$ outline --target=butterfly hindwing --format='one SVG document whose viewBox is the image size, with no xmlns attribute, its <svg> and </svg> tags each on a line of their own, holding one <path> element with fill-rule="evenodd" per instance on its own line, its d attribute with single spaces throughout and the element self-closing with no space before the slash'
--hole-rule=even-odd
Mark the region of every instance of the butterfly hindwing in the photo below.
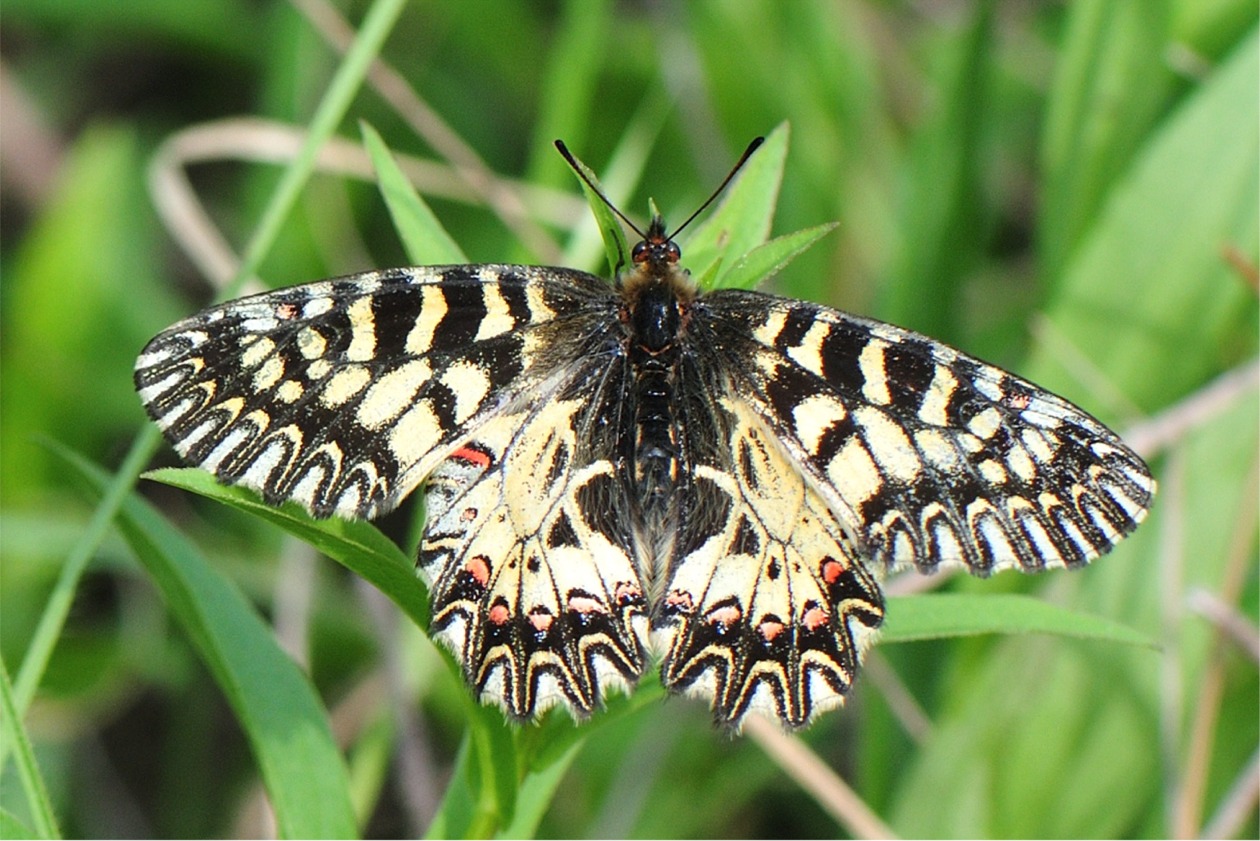
<svg viewBox="0 0 1260 841">
<path fill-rule="evenodd" d="M 911 564 L 928 571 L 940 564 L 961 564 L 978 575 L 1010 567 L 1030 571 L 1056 566 L 1077 566 L 1107 551 L 1143 519 L 1155 486 L 1144 463 L 1113 433 L 1079 408 L 1017 377 L 910 331 L 807 303 L 750 292 L 724 291 L 705 296 L 706 315 L 729 350 L 734 388 L 745 394 L 826 499 L 836 516 L 856 530 L 864 554 L 884 568 Z"/>
<path fill-rule="evenodd" d="M 430 583 L 433 605 L 432 633 L 456 653 L 471 687 L 481 699 L 495 702 L 516 719 L 529 718 L 558 703 L 584 716 L 600 705 L 608 689 L 633 685 L 644 670 L 647 623 L 643 587 L 628 550 L 630 537 L 628 489 L 616 470 L 621 439 L 613 426 L 601 426 L 613 434 L 592 434 L 601 414 L 620 412 L 622 401 L 616 377 L 603 388 L 592 384 L 603 373 L 589 368 L 575 377 L 586 389 L 562 388 L 538 394 L 528 407 L 494 418 L 439 466 L 427 483 L 427 522 L 420 554 L 420 571 Z"/>
<path fill-rule="evenodd" d="M 755 711 L 794 727 L 803 726 L 816 714 L 841 703 L 855 677 L 863 650 L 872 641 L 883 616 L 883 601 L 877 582 L 863 567 L 854 544 L 760 418 L 746 403 L 730 394 L 717 400 L 720 441 L 693 466 L 691 488 L 696 512 L 722 511 L 707 523 L 693 515 L 680 521 L 678 548 L 654 613 L 653 635 L 663 655 L 662 682 L 669 689 L 706 697 L 718 722 L 737 728 L 746 714 Z"/>
</svg>

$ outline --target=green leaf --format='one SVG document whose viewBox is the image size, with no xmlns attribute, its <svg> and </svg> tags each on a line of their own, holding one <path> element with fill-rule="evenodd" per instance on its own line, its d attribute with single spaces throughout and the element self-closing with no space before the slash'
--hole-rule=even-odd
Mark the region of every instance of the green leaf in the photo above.
<svg viewBox="0 0 1260 841">
<path fill-rule="evenodd" d="M 573 159 L 585 179 L 579 177 L 582 189 L 599 228 L 603 240 L 610 269 L 610 275 L 615 277 L 623 268 L 630 255 L 630 249 L 625 237 L 621 222 L 600 195 L 604 191 L 593 171 L 574 155 Z M 599 191 L 592 188 L 592 183 Z"/>
<path fill-rule="evenodd" d="M 414 565 L 389 538 L 368 522 L 332 518 L 318 521 L 293 502 L 278 507 L 269 505 L 250 489 L 220 484 L 208 471 L 194 468 L 164 468 L 144 473 L 143 477 L 199 494 L 270 522 L 309 544 L 370 582 L 388 596 L 420 627 L 427 630 L 429 617 L 426 589 L 415 573 Z"/>
<path fill-rule="evenodd" d="M 991 60 L 993 0 L 984 0 L 969 11 L 968 27 L 951 40 L 944 67 L 933 74 L 943 80 L 935 113 L 914 139 L 901 209 L 902 244 L 883 296 L 882 318 L 948 341 L 956 332 L 958 297 L 941 291 L 956 289 L 978 258 L 983 196 L 979 181 L 982 128 L 991 105 L 989 66 Z"/>
<path fill-rule="evenodd" d="M 449 784 L 439 809 L 426 832 L 427 838 L 466 837 L 489 837 L 498 833 L 512 818 L 515 807 L 519 782 L 518 771 L 521 761 L 511 724 L 507 722 L 499 708 L 480 705 L 466 694 L 469 729 L 461 743 Z"/>
<path fill-rule="evenodd" d="M 272 633 L 238 589 L 211 566 L 190 541 L 134 493 L 124 501 L 116 524 L 162 593 L 170 609 L 201 654 L 248 737 L 273 806 L 281 837 L 357 837 L 345 764 L 329 729 L 327 714 L 309 680 L 278 645 Z M 109 475 L 73 452 L 57 450 L 99 493 L 108 488 Z"/>
<path fill-rule="evenodd" d="M 882 642 L 901 642 L 971 635 L 1036 633 L 1087 639 L 1094 639 L 1152 648 L 1159 647 L 1154 640 L 1122 624 L 1103 617 L 1076 612 L 1029 596 L 993 593 L 985 594 L 938 593 L 890 598 L 887 616 L 880 638 Z"/>
<path fill-rule="evenodd" d="M 367 122 L 361 122 L 360 130 L 377 175 L 378 185 L 390 213 L 393 224 L 413 265 L 463 264 L 468 262 L 467 258 L 405 176 L 379 134 Z"/>
<path fill-rule="evenodd" d="M 40 837 L 47 838 L 60 838 L 60 834 L 44 780 L 38 769 L 31 743 L 15 702 L 7 667 L 0 659 L 0 723 L 5 741 L 13 746 L 14 758 L 28 806 Z M 22 835 L 29 831 L 22 827 Z M 2 837 L 13 837 L 6 834 Z"/>
<path fill-rule="evenodd" d="M 1260 215 L 1255 188 L 1260 177 L 1260 108 L 1255 81 L 1260 72 L 1255 28 L 1216 71 L 1153 135 L 1114 190 L 1098 220 L 1067 267 L 1046 313 L 1050 340 L 1040 341 L 1023 373 L 1053 390 L 1068 391 L 1079 382 L 1079 368 L 1064 346 L 1086 356 L 1106 376 L 1107 384 L 1142 409 L 1153 409 L 1189 392 L 1228 364 L 1255 353 L 1255 293 L 1238 280 L 1235 268 L 1221 256 L 1224 247 L 1233 247 L 1253 266 L 1260 250 Z M 1252 339 L 1240 345 L 1234 337 L 1250 332 Z"/>
<path fill-rule="evenodd" d="M 1045 187 L 1039 232 L 1039 247 L 1043 271 L 1050 280 L 1057 277 L 1083 234 L 1087 233 L 1109 190 L 1145 139 L 1174 87 L 1167 54 L 1171 13 L 1168 0 L 1111 0 L 1071 4 L 1067 9 L 1066 33 L 1050 96 L 1042 146 L 1042 167 Z"/>
<path fill-rule="evenodd" d="M 602 103 L 599 94 L 603 66 L 610 61 L 610 54 L 605 48 L 607 34 L 616 30 L 614 4 L 608 0 L 569 0 L 560 4 L 558 17 L 551 23 L 550 44 L 542 77 L 535 91 L 537 102 L 530 140 L 526 146 L 530 155 L 525 180 L 529 183 L 559 183 L 562 162 L 550 147 L 552 138 L 561 137 L 572 146 L 585 149 L 589 133 L 595 124 L 591 113 L 599 113 Z"/>
<path fill-rule="evenodd" d="M 734 262 L 722 277 L 722 285 L 726 288 L 750 289 L 780 271 L 796 257 L 808 249 L 817 241 L 837 227 L 837 223 L 828 223 L 778 237 L 751 250 Z"/>
<path fill-rule="evenodd" d="M 24 824 L 14 815 L 7 810 L 0 808 L 0 839 L 34 839 L 40 837 L 29 827 Z"/>
<path fill-rule="evenodd" d="M 789 135 L 788 123 L 782 123 L 767 136 L 762 146 L 751 156 L 726 190 L 717 207 L 709 216 L 692 228 L 682 243 L 683 261 L 699 279 L 712 276 L 712 287 L 726 286 L 725 274 L 717 266 L 719 262 L 731 263 L 738 256 L 747 254 L 766 242 L 771 230 L 786 159 Z"/>
</svg>

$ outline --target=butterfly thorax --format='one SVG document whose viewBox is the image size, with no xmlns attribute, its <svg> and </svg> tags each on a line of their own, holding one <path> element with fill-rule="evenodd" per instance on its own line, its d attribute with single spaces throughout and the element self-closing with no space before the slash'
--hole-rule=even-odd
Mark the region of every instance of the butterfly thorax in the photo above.
<svg viewBox="0 0 1260 841">
<path fill-rule="evenodd" d="M 695 284 L 678 264 L 680 252 L 676 244 L 666 236 L 659 216 L 650 225 L 646 237 L 632 252 L 634 268 L 619 279 L 623 302 L 622 321 L 628 332 L 628 350 L 633 378 L 635 439 L 634 462 L 635 491 L 645 525 L 662 526 L 670 515 L 670 491 L 676 484 L 680 451 L 675 413 L 677 372 L 681 344 L 686 334 L 689 308 L 697 293 Z"/>
</svg>

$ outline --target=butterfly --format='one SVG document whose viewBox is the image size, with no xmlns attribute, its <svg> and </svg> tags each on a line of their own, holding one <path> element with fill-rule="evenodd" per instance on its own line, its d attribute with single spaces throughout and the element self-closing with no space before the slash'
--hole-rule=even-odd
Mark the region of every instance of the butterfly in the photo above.
<svg viewBox="0 0 1260 841">
<path fill-rule="evenodd" d="M 718 723 L 736 728 L 752 712 L 797 729 L 843 701 L 886 614 L 879 580 L 891 568 L 961 566 L 973 573 L 1080 566 L 1108 550 L 1143 520 L 1156 487 L 1147 467 L 1114 433 L 1078 407 L 1018 377 L 912 331 L 808 302 L 737 289 L 702 290 L 684 269 L 674 236 L 656 214 L 614 282 L 568 268 L 489 264 L 388 269 L 282 289 L 215 306 L 169 327 L 150 341 L 136 361 L 135 384 L 147 411 L 182 458 L 228 483 L 252 488 L 273 504 L 294 500 L 317 517 L 375 518 L 420 488 L 428 513 L 417 561 L 432 603 L 431 634 L 453 652 L 474 695 L 525 721 L 558 704 L 581 719 L 614 691 L 629 691 L 657 656 L 665 688 L 706 698 Z"/>
</svg>

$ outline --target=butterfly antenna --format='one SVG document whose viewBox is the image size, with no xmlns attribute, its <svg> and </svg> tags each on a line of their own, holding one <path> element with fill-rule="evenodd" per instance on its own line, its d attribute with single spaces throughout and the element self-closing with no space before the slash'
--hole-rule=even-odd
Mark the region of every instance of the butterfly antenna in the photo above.
<svg viewBox="0 0 1260 841">
<path fill-rule="evenodd" d="M 635 225 L 601 190 L 587 175 L 562 140 L 557 139 L 553 142 L 561 155 L 580 178 L 609 209 L 642 239 L 647 239 L 646 234 Z"/>
<path fill-rule="evenodd" d="M 706 201 L 689 217 L 666 238 L 672 240 L 710 205 L 725 189 L 735 176 L 742 168 L 750 157 L 764 142 L 765 138 L 758 136 L 752 140 L 742 155 L 722 182 Z"/>
</svg>

